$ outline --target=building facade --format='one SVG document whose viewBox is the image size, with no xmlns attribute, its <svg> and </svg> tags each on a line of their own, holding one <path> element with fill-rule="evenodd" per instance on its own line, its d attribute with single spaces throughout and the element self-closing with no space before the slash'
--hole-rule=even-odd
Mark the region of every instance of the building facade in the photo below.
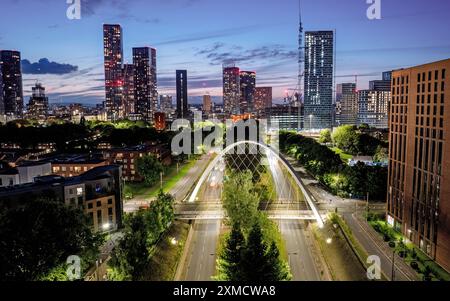
<svg viewBox="0 0 450 301">
<path fill-rule="evenodd" d="M 2 123 L 5 118 L 4 116 L 5 112 L 4 101 L 4 88 L 3 81 L 2 68 L 0 64 L 0 123 Z"/>
<path fill-rule="evenodd" d="M 298 107 L 295 107 L 287 105 L 277 105 L 279 106 L 274 106 L 270 108 L 266 108 L 265 116 L 267 116 L 269 128 L 277 130 L 277 129 L 282 130 L 294 130 L 296 131 L 304 127 L 303 122 L 302 106 Z"/>
<path fill-rule="evenodd" d="M 446 60 L 392 72 L 392 97 L 389 113 L 389 127 L 390 131 L 389 144 L 389 166 L 387 219 L 389 224 L 402 231 L 404 235 L 448 271 L 450 270 L 450 168 L 450 115 L 450 59 Z"/>
<path fill-rule="evenodd" d="M 156 49 L 148 47 L 140 47 L 138 48 L 133 48 L 134 81 L 135 95 L 135 113 L 139 114 L 142 118 L 142 119 L 153 123 L 153 118 L 157 108 L 158 102 L 157 82 Z"/>
<path fill-rule="evenodd" d="M 123 83 L 122 102 L 122 106 L 121 111 L 123 111 L 123 118 L 127 118 L 136 111 L 135 106 L 135 98 L 134 75 L 134 64 L 124 64 L 122 70 Z"/>
<path fill-rule="evenodd" d="M 98 167 L 107 165 L 107 161 L 101 158 L 95 158 L 88 155 L 59 155 L 46 160 L 51 163 L 52 173 L 63 177 L 71 177 L 78 176 L 88 171 Z"/>
<path fill-rule="evenodd" d="M 233 114 L 240 114 L 240 96 L 241 92 L 240 87 L 240 68 L 233 66 L 228 67 L 224 66 L 223 71 L 223 93 L 224 113 L 229 116 Z"/>
<path fill-rule="evenodd" d="M 1 50 L 0 53 L 0 67 L 2 76 L 3 88 L 3 97 L 2 106 L 0 103 L 0 111 L 2 109 L 5 115 L 6 115 L 10 118 L 22 118 L 23 114 L 23 107 L 24 107 L 22 79 L 21 62 L 21 55 L 19 51 Z"/>
<path fill-rule="evenodd" d="M 41 120 L 46 120 L 48 116 L 49 106 L 48 98 L 45 94 L 45 89 L 40 83 L 36 83 L 36 84 L 32 89 L 32 95 L 27 106 L 27 118 Z"/>
<path fill-rule="evenodd" d="M 336 126 L 347 125 L 356 125 L 358 120 L 358 107 L 356 87 L 356 83 L 343 83 L 337 85 L 336 111 Z"/>
<path fill-rule="evenodd" d="M 207 114 L 211 114 L 212 112 L 212 99 L 210 95 L 204 95 L 203 98 L 203 113 Z"/>
<path fill-rule="evenodd" d="M 139 158 L 148 155 L 154 155 L 165 165 L 171 165 L 171 152 L 169 148 L 165 146 L 161 145 L 139 145 L 139 146 L 123 148 L 118 148 L 105 150 L 103 154 L 104 158 L 110 163 L 108 164 L 114 164 L 122 166 L 123 177 L 124 181 L 139 182 L 143 181 L 143 178 L 138 172 L 137 162 Z"/>
<path fill-rule="evenodd" d="M 260 118 L 269 117 L 267 116 L 266 115 L 266 109 L 272 107 L 273 96 L 272 87 L 256 87 L 255 91 L 254 104 L 254 111 L 257 117 Z"/>
<path fill-rule="evenodd" d="M 163 112 L 156 112 L 155 115 L 154 119 L 155 119 L 154 125 L 156 130 L 159 131 L 164 131 L 166 128 L 166 114 Z"/>
<path fill-rule="evenodd" d="M 384 129 L 388 128 L 388 109 L 389 103 L 391 99 L 391 91 L 361 90 L 357 91 L 358 109 L 358 124 L 366 124 L 373 128 Z"/>
<path fill-rule="evenodd" d="M 382 75 L 382 80 L 378 80 L 370 81 L 369 84 L 369 88 L 370 90 L 383 91 L 391 91 L 391 86 L 392 72 L 390 71 L 386 72 L 383 72 Z"/>
<path fill-rule="evenodd" d="M 256 84 L 256 72 L 250 71 L 240 71 L 240 106 L 239 104 L 240 110 L 240 114 L 249 114 L 254 113 L 254 100 Z"/>
<path fill-rule="evenodd" d="M 80 207 L 89 218 L 93 230 L 97 232 L 108 231 L 122 227 L 123 207 L 122 195 L 123 185 L 121 178 L 121 168 L 118 166 L 102 166 L 91 170 L 77 177 L 67 178 L 54 175 L 40 177 L 36 178 L 34 183 L 23 184 L 7 188 L 0 188 L 0 208 L 12 208 L 19 206 L 25 202 L 29 202 L 42 196 L 50 197 L 69 206 Z"/>
<path fill-rule="evenodd" d="M 334 72 L 334 35 L 333 31 L 310 31 L 305 33 L 305 66 L 304 89 L 304 108 L 305 119 L 309 116 L 313 116 L 313 121 L 311 125 L 313 129 L 332 128 L 333 112 L 333 82 Z M 304 125 L 309 129 L 309 122 Z"/>
<path fill-rule="evenodd" d="M 187 74 L 187 70 L 176 70 L 176 93 L 177 101 L 176 99 L 177 105 L 177 118 L 180 119 L 188 119 L 189 117 L 188 100 L 188 95 Z"/>
<path fill-rule="evenodd" d="M 165 95 L 160 95 L 160 110 L 165 113 L 166 113 L 170 112 L 173 108 L 173 98 L 171 95 L 167 95 L 163 94 Z"/>
<path fill-rule="evenodd" d="M 104 55 L 105 85 L 105 91 L 106 95 L 105 102 L 105 107 L 108 120 L 116 120 L 123 117 L 122 95 L 123 91 L 123 78 L 122 74 L 123 56 L 123 49 L 122 26 L 115 24 L 104 24 L 103 29 Z"/>
</svg>

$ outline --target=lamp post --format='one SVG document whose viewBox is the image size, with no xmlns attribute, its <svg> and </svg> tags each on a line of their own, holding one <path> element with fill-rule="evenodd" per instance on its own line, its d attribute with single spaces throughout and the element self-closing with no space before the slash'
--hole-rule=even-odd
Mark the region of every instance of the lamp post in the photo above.
<svg viewBox="0 0 450 301">
<path fill-rule="evenodd" d="M 396 242 L 392 241 L 388 243 L 390 244 L 389 245 L 392 249 L 393 247 L 392 262 L 391 279 L 391 281 L 395 281 L 395 254 L 396 246 L 397 246 Z"/>
<path fill-rule="evenodd" d="M 312 138 L 312 120 L 314 116 L 311 114 L 310 116 L 309 114 L 310 124 L 310 135 Z"/>
<path fill-rule="evenodd" d="M 369 219 L 369 192 L 367 192 L 367 199 L 366 214 L 366 221 L 370 220 Z"/>
</svg>

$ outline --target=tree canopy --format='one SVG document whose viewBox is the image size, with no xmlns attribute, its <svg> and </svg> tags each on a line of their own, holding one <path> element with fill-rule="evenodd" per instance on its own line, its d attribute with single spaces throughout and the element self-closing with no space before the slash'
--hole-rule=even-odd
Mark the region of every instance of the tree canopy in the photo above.
<svg viewBox="0 0 450 301">
<path fill-rule="evenodd" d="M 81 210 L 51 199 L 30 200 L 20 207 L 5 210 L 0 216 L 0 279 L 25 281 L 36 280 L 44 278 L 54 269 L 62 269 L 68 257 L 72 255 L 81 256 L 83 269 L 88 268 L 97 257 L 99 248 L 103 242 L 103 235 L 93 233 L 87 218 Z"/>
<path fill-rule="evenodd" d="M 155 155 L 151 154 L 152 155 L 146 155 L 137 159 L 137 170 L 139 174 L 143 177 L 145 181 L 148 185 L 153 186 L 157 182 L 160 177 L 160 173 L 164 172 L 164 167 Z"/>
</svg>

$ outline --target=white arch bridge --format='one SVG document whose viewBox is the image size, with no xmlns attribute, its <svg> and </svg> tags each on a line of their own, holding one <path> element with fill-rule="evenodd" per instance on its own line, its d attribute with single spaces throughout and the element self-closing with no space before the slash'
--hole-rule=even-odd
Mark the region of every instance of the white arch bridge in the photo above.
<svg viewBox="0 0 450 301">
<path fill-rule="evenodd" d="M 279 210 L 267 210 L 268 218 L 283 220 L 312 220 L 316 221 L 319 227 L 323 227 L 323 219 L 318 210 L 312 196 L 287 160 L 280 156 L 274 149 L 267 145 L 259 142 L 247 140 L 249 141 L 240 141 L 228 146 L 217 155 L 204 171 L 189 197 L 179 207 L 177 211 L 177 219 L 199 220 L 220 219 L 224 218 L 224 213 L 219 202 L 204 210 L 193 209 L 189 206 L 195 205 L 198 201 L 198 196 L 202 187 L 207 181 L 213 171 L 217 169 L 226 156 L 233 150 L 240 146 L 247 145 L 263 149 L 268 159 L 281 165 L 289 174 L 292 180 L 292 184 L 298 187 L 302 194 L 309 210 L 282 208 Z M 273 176 L 276 170 L 271 170 Z M 276 176 L 273 181 L 277 181 Z"/>
</svg>

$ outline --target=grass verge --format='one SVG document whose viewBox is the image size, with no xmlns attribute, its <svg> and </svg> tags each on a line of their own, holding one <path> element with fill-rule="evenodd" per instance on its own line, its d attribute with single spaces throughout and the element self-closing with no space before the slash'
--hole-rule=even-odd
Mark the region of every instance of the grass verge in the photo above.
<svg viewBox="0 0 450 301">
<path fill-rule="evenodd" d="M 343 232 L 340 227 L 333 227 L 333 223 L 328 221 L 322 229 L 319 229 L 316 225 L 312 229 L 314 237 L 318 243 L 321 252 L 324 258 L 330 272 L 331 276 L 334 281 L 367 281 L 366 270 L 359 260 L 352 248 L 345 237 Z M 326 241 L 331 238 L 331 242 Z"/>
<path fill-rule="evenodd" d="M 131 198 L 141 197 L 150 198 L 156 197 L 160 190 L 160 183 L 158 180 L 158 183 L 152 186 L 150 186 L 144 182 L 140 183 L 126 183 L 124 189 L 124 193 L 126 197 Z M 197 160 L 192 159 L 180 167 L 178 174 L 177 172 L 176 165 L 172 165 L 167 169 L 163 178 L 163 191 L 166 193 L 171 190 L 178 181 L 185 176 L 190 169 L 194 166 Z"/>
<path fill-rule="evenodd" d="M 167 232 L 155 247 L 153 255 L 143 275 L 141 280 L 146 281 L 172 281 L 174 278 L 178 264 L 181 258 L 188 234 L 189 230 L 189 224 L 184 222 L 175 221 L 171 226 Z M 176 244 L 174 240 L 175 237 Z"/>
<path fill-rule="evenodd" d="M 331 150 L 340 156 L 341 160 L 345 163 L 348 163 L 349 160 L 353 158 L 353 155 L 346 153 L 342 150 L 336 147 L 331 148 Z"/>
</svg>

